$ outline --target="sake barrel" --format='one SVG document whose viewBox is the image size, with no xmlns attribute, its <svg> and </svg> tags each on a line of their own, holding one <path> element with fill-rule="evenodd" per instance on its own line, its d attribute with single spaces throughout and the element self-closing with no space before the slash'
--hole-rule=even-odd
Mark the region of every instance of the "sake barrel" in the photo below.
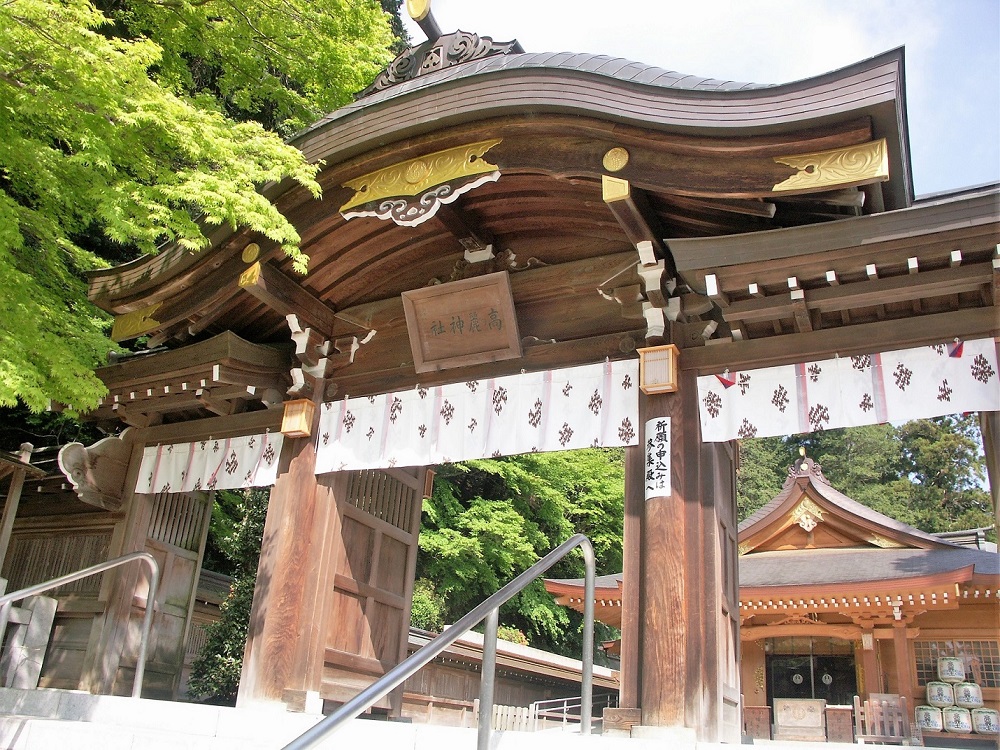
<svg viewBox="0 0 1000 750">
<path fill-rule="evenodd" d="M 960 733 L 968 733 L 972 731 L 972 721 L 970 711 L 964 708 L 955 706 L 950 706 L 942 709 L 943 722 L 945 731 Z"/>
<path fill-rule="evenodd" d="M 955 700 L 955 704 L 968 709 L 979 708 L 983 706 L 982 690 L 978 684 L 969 682 L 956 683 L 953 687 Z"/>
<path fill-rule="evenodd" d="M 954 705 L 954 692 L 951 684 L 943 682 L 929 682 L 926 687 L 927 693 L 927 703 L 933 706 L 941 708 Z"/>
<path fill-rule="evenodd" d="M 958 683 L 965 681 L 965 669 L 964 660 L 959 657 L 938 657 L 938 677 L 940 681 L 951 683 Z"/>
<path fill-rule="evenodd" d="M 1000 733 L 1000 714 L 996 709 L 988 708 L 976 708 L 971 711 L 974 731 L 978 733 L 987 734 L 996 734 Z"/>
<path fill-rule="evenodd" d="M 933 706 L 927 706 L 924 705 L 915 707 L 915 722 L 922 730 L 937 731 L 942 731 L 943 727 L 942 713 L 940 708 Z"/>
</svg>

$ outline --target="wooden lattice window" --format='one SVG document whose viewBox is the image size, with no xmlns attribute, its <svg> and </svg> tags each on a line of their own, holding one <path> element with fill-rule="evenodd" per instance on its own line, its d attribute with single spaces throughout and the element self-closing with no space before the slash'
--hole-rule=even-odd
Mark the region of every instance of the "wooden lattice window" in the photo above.
<svg viewBox="0 0 1000 750">
<path fill-rule="evenodd" d="M 166 493 L 155 495 L 148 532 L 149 539 L 191 551 L 198 551 L 205 520 L 205 498 L 194 494 L 177 494 Z"/>
<path fill-rule="evenodd" d="M 915 666 L 919 686 L 924 686 L 929 682 L 938 680 L 937 666 L 939 657 L 948 656 L 955 656 L 963 658 L 965 662 L 966 678 L 975 681 L 982 687 L 1000 687 L 1000 641 L 980 640 L 954 641 L 918 641 L 914 642 Z"/>
<path fill-rule="evenodd" d="M 351 473 L 348 488 L 348 502 L 373 516 L 409 533 L 414 530 L 410 528 L 413 504 L 418 501 L 416 491 L 401 481 L 382 471 L 374 470 L 362 470 Z"/>
<path fill-rule="evenodd" d="M 8 591 L 14 591 L 68 574 L 105 561 L 107 557 L 111 539 L 111 531 L 106 529 L 83 531 L 75 529 L 71 531 L 57 531 L 44 534 L 19 534 L 12 537 L 5 567 L 5 574 L 9 577 Z M 99 591 L 103 574 L 96 574 L 54 589 L 48 595 L 69 594 L 94 594 Z"/>
</svg>

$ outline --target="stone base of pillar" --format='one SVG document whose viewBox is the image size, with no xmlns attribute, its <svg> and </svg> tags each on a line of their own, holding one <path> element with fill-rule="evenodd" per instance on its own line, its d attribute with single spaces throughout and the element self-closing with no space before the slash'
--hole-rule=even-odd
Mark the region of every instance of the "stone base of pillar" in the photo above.
<svg viewBox="0 0 1000 750">
<path fill-rule="evenodd" d="M 634 726 L 641 724 L 641 710 L 637 708 L 603 708 L 602 736 L 631 737 L 631 731 Z"/>
<path fill-rule="evenodd" d="M 323 715 L 323 700 L 318 691 L 304 690 L 293 690 L 287 689 L 282 692 L 282 701 L 285 706 L 287 711 L 292 712 L 319 715 Z"/>
<path fill-rule="evenodd" d="M 662 742 L 664 747 L 668 747 L 672 750 L 695 750 L 698 743 L 695 729 L 681 726 L 671 727 L 636 725 L 632 727 L 631 737 L 637 739 L 647 739 Z"/>
</svg>

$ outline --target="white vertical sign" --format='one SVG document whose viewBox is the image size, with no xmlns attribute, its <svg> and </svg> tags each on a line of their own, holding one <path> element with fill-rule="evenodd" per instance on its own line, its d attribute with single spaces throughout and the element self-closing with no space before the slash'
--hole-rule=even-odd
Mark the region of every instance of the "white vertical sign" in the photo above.
<svg viewBox="0 0 1000 750">
<path fill-rule="evenodd" d="M 670 444 L 671 417 L 659 417 L 646 421 L 645 426 L 645 500 L 654 497 L 671 495 Z"/>
</svg>

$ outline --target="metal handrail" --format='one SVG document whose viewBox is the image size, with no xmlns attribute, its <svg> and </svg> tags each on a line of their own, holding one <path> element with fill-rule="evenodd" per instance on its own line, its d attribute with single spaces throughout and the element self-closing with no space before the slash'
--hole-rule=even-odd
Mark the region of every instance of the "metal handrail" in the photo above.
<svg viewBox="0 0 1000 750">
<path fill-rule="evenodd" d="M 556 719 L 562 722 L 563 727 L 567 726 L 570 721 L 577 722 L 581 720 L 581 715 L 570 711 L 582 707 L 582 695 L 537 701 L 530 704 L 531 714 L 534 718 L 533 730 L 538 731 L 539 721 L 546 719 Z M 593 703 L 608 707 L 617 707 L 618 698 L 615 694 L 605 694 Z"/>
<path fill-rule="evenodd" d="M 12 602 L 61 586 L 136 560 L 142 560 L 150 565 L 149 584 L 139 650 L 131 697 L 137 698 L 141 697 L 141 689 L 145 669 L 148 643 L 156 594 L 159 580 L 159 568 L 156 559 L 148 552 L 133 552 L 114 559 L 19 590 L 0 597 L 0 622 L 6 624 L 9 618 L 9 612 Z"/>
<path fill-rule="evenodd" d="M 479 719 L 479 749 L 485 750 L 484 738 L 488 743 L 492 714 L 492 693 L 495 664 L 497 624 L 496 612 L 501 605 L 518 593 L 573 549 L 579 546 L 584 555 L 585 569 L 583 648 L 581 678 L 581 733 L 590 734 L 592 710 L 594 603 L 596 568 L 594 551 L 589 538 L 577 533 L 489 597 L 441 634 L 394 667 L 374 683 L 284 747 L 284 750 L 308 750 L 348 721 L 356 717 L 432 660 L 489 615 L 483 648 L 482 684 Z"/>
</svg>

